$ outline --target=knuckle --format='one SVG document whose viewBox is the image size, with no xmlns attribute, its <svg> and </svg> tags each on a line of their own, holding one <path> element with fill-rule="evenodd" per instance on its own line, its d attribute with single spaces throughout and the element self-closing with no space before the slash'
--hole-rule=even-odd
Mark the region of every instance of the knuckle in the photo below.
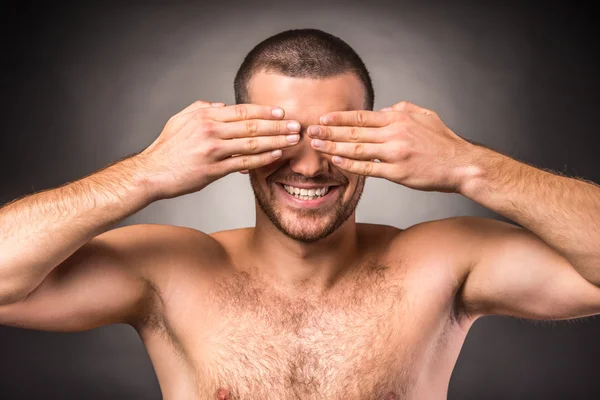
<svg viewBox="0 0 600 400">
<path fill-rule="evenodd" d="M 256 121 L 252 120 L 248 120 L 245 122 L 245 126 L 246 132 L 248 135 L 254 135 L 257 133 L 258 129 L 258 125 Z"/>
<path fill-rule="evenodd" d="M 191 114 L 190 115 L 190 119 L 195 121 L 200 122 L 207 120 L 204 110 L 197 110 L 197 111 Z"/>
<path fill-rule="evenodd" d="M 398 158 L 403 159 L 407 157 L 408 153 L 406 145 L 402 142 L 399 142 L 399 141 L 390 146 L 390 150 L 393 152 L 394 158 Z"/>
<path fill-rule="evenodd" d="M 365 162 L 363 167 L 363 171 L 362 175 L 370 175 L 372 171 L 373 167 L 373 163 L 371 162 Z"/>
<path fill-rule="evenodd" d="M 365 126 L 367 121 L 367 116 L 365 111 L 363 110 L 359 110 L 356 115 L 357 123 L 357 125 L 361 126 Z"/>
<path fill-rule="evenodd" d="M 402 112 L 398 114 L 398 120 L 401 122 L 407 122 L 411 120 L 409 113 L 403 112 Z"/>
<path fill-rule="evenodd" d="M 358 141 L 360 136 L 360 131 L 358 127 L 351 127 L 350 130 L 350 139 L 353 141 Z"/>
<path fill-rule="evenodd" d="M 361 157 L 364 153 L 364 145 L 362 144 L 358 144 L 354 146 L 354 156 L 358 158 L 359 157 Z"/>
<path fill-rule="evenodd" d="M 249 169 L 251 166 L 250 160 L 248 156 L 240 156 L 238 157 L 239 161 L 239 169 L 242 170 Z"/>
<path fill-rule="evenodd" d="M 258 147 L 258 143 L 257 139 L 253 138 L 251 138 L 247 140 L 245 144 L 246 150 L 249 152 L 255 152 Z"/>
<path fill-rule="evenodd" d="M 218 151 L 219 148 L 218 141 L 208 140 L 204 142 L 202 149 L 202 153 L 206 155 L 211 155 Z"/>
<path fill-rule="evenodd" d="M 247 118 L 248 112 L 247 107 L 243 105 L 236 105 L 234 108 L 237 117 L 242 120 Z"/>
<path fill-rule="evenodd" d="M 323 139 L 329 139 L 333 137 L 333 132 L 331 127 L 330 126 L 326 126 L 323 132 Z"/>
<path fill-rule="evenodd" d="M 287 123 L 282 121 L 277 121 L 274 128 L 276 134 L 282 134 L 287 133 Z"/>
<path fill-rule="evenodd" d="M 216 128 L 215 124 L 209 121 L 205 121 L 202 123 L 201 130 L 202 132 L 206 134 L 211 135 L 215 133 Z"/>
</svg>

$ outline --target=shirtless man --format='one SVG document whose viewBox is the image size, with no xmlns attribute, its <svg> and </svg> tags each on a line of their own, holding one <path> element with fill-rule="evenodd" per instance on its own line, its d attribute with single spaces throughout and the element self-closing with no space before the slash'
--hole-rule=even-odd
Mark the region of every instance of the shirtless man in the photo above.
<svg viewBox="0 0 600 400">
<path fill-rule="evenodd" d="M 374 112 L 370 78 L 359 57 L 341 40 L 317 30 L 298 30 L 281 33 L 258 45 L 246 58 L 235 80 L 237 106 L 198 101 L 170 119 L 159 137 L 145 150 L 77 181 L 16 200 L 0 209 L 0 324 L 50 331 L 80 331 L 115 323 L 128 323 L 138 331 L 152 360 L 165 400 L 257 399 L 342 399 L 347 400 L 446 399 L 450 376 L 468 330 L 478 316 L 499 314 L 538 319 L 565 319 L 600 314 L 600 189 L 592 183 L 543 171 L 467 141 L 450 131 L 435 113 L 404 101 Z M 229 173 L 248 170 L 256 200 L 256 227 L 205 234 L 191 228 L 143 224 L 107 230 L 112 225 L 155 201 L 195 192 Z M 380 177 L 414 189 L 461 194 L 519 223 L 523 228 L 486 218 L 458 217 L 421 223 L 403 230 L 392 226 L 355 223 L 355 211 L 367 175 Z"/>
</svg>

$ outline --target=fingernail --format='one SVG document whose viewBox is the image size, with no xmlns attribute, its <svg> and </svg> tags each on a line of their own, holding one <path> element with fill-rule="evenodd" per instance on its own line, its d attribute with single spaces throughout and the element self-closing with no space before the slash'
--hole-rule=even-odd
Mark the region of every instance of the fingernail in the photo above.
<svg viewBox="0 0 600 400">
<path fill-rule="evenodd" d="M 327 116 L 321 116 L 320 119 L 320 123 L 323 124 L 327 124 L 331 121 L 331 117 Z"/>
<path fill-rule="evenodd" d="M 310 126 L 308 129 L 308 133 L 311 135 L 315 135 L 315 136 L 320 134 L 320 128 L 317 126 Z"/>
<path fill-rule="evenodd" d="M 383 108 L 379 111 L 391 111 L 392 109 L 392 107 L 386 107 L 384 108 Z"/>
<path fill-rule="evenodd" d="M 272 157 L 280 157 L 282 154 L 282 150 L 278 149 L 279 150 L 275 150 L 270 153 Z"/>
<path fill-rule="evenodd" d="M 287 123 L 287 128 L 291 131 L 299 131 L 300 127 L 300 125 L 298 122 L 292 121 Z"/>
<path fill-rule="evenodd" d="M 214 107 L 221 107 L 225 105 L 224 103 L 218 102 L 215 102 L 211 103 L 211 106 Z"/>
<path fill-rule="evenodd" d="M 313 139 L 312 142 L 313 147 L 315 147 L 319 148 L 323 147 L 324 143 L 322 140 L 318 139 Z"/>
<path fill-rule="evenodd" d="M 334 164 L 338 164 L 338 165 L 342 163 L 342 161 L 341 157 L 337 156 L 333 156 L 332 159 L 332 160 Z"/>
<path fill-rule="evenodd" d="M 294 134 L 292 135 L 288 135 L 286 136 L 286 140 L 291 143 L 294 143 L 298 141 L 299 139 L 299 134 Z"/>
<path fill-rule="evenodd" d="M 272 113 L 273 117 L 280 118 L 282 118 L 284 116 L 284 112 L 283 109 L 279 108 L 276 108 L 272 110 Z"/>
</svg>

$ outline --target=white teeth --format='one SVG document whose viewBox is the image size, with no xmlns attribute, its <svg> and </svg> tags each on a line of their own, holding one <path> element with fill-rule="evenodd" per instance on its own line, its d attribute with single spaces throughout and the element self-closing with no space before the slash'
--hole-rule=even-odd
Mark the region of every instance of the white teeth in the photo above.
<svg viewBox="0 0 600 400">
<path fill-rule="evenodd" d="M 305 200 L 313 200 L 317 198 L 321 197 L 325 195 L 330 191 L 330 187 L 325 187 L 314 189 L 306 189 L 296 188 L 292 186 L 288 185 L 283 185 L 284 189 L 289 193 L 300 199 Z"/>
</svg>

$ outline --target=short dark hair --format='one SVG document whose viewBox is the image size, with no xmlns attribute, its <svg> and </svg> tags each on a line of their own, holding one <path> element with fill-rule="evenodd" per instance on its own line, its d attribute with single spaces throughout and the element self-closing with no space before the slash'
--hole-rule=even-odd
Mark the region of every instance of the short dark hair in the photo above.
<svg viewBox="0 0 600 400">
<path fill-rule="evenodd" d="M 249 103 L 248 84 L 254 73 L 264 71 L 275 72 L 292 77 L 315 78 L 328 78 L 348 72 L 355 73 L 365 88 L 365 108 L 372 111 L 374 103 L 374 91 L 369 73 L 361 58 L 348 44 L 341 39 L 333 35 L 317 29 L 294 29 L 285 31 L 265 39 L 253 48 L 247 55 L 241 65 L 234 79 L 234 87 L 236 104 Z"/>
</svg>

